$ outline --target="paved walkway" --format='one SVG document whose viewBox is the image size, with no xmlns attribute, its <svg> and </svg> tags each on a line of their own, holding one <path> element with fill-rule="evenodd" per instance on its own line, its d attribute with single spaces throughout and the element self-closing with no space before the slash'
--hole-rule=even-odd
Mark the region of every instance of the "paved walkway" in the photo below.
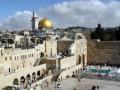
<svg viewBox="0 0 120 90">
<path fill-rule="evenodd" d="M 58 83 L 62 86 L 61 87 L 60 89 L 56 88 L 55 87 L 55 82 L 51 85 L 50 85 L 47 87 L 42 88 L 42 90 L 74 90 L 75 87 L 76 89 L 77 90 L 91 90 L 92 86 L 95 85 L 99 85 L 99 90 L 120 90 L 120 82 L 110 81 L 101 80 L 91 79 L 82 79 L 80 83 L 76 78 L 71 78 L 64 80 L 61 82 Z"/>
</svg>

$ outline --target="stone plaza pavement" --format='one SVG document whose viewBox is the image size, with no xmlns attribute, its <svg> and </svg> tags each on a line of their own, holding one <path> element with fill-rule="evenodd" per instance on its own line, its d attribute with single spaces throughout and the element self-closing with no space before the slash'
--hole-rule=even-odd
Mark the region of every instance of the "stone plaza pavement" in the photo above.
<svg viewBox="0 0 120 90">
<path fill-rule="evenodd" d="M 55 88 L 55 82 L 52 83 L 54 84 L 52 84 L 47 87 L 43 87 L 42 90 L 74 90 L 75 87 L 76 89 L 77 90 L 91 90 L 92 86 L 94 85 L 98 86 L 96 85 L 99 85 L 99 89 L 97 90 L 120 90 L 120 82 L 110 81 L 103 80 L 91 79 L 87 79 L 85 78 L 83 79 L 79 82 L 80 81 L 75 78 L 69 78 L 65 80 L 64 80 L 60 82 L 59 82 L 61 86 L 61 88 L 57 89 L 59 88 Z"/>
</svg>

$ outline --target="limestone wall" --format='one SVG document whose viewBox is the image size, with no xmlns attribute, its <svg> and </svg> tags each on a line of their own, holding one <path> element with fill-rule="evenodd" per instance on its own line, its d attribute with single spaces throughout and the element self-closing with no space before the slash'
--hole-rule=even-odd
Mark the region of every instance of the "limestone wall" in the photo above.
<svg viewBox="0 0 120 90">
<path fill-rule="evenodd" d="M 99 42 L 95 41 L 88 41 L 88 63 L 94 63 L 92 62 L 99 64 L 106 64 L 104 63 L 109 64 L 120 64 L 120 41 L 97 41 Z"/>
<path fill-rule="evenodd" d="M 73 75 L 73 71 L 74 73 L 82 68 L 82 64 L 78 64 L 80 65 L 77 65 L 73 67 L 71 67 L 71 68 L 66 70 L 62 72 L 61 73 L 58 78 L 60 80 L 66 79 L 67 76 L 72 76 Z"/>
<path fill-rule="evenodd" d="M 57 44 L 57 52 L 63 52 L 70 47 L 73 42 L 74 41 L 58 41 Z"/>
<path fill-rule="evenodd" d="M 26 77 L 28 73 L 29 74 L 32 76 L 32 73 L 35 72 L 36 74 L 39 69 L 40 71 L 44 69 L 45 71 L 46 69 L 46 64 L 42 64 L 42 65 L 34 67 L 29 68 L 31 67 L 18 71 L 16 71 L 16 72 L 5 76 L 1 76 L 0 79 L 0 90 L 5 87 L 8 86 L 12 86 L 13 84 L 14 79 L 16 79 L 16 78 L 20 81 L 21 76 L 22 76 Z"/>
<path fill-rule="evenodd" d="M 49 57 L 53 56 L 53 57 L 57 55 L 57 41 L 53 40 L 49 41 L 46 41 L 46 51 L 47 57 Z"/>
<path fill-rule="evenodd" d="M 0 69 L 0 73 L 4 74 L 5 73 L 9 73 L 23 68 L 33 66 L 36 61 L 36 59 L 39 59 L 42 51 L 43 53 L 44 51 L 44 45 L 40 44 L 42 45 L 38 45 L 34 47 L 36 48 L 27 49 L 15 48 L 7 48 L 9 49 L 4 48 L 0 48 Z M 1 71 L 1 69 L 2 69 L 4 70 Z"/>
<path fill-rule="evenodd" d="M 59 64 L 61 71 L 63 69 L 67 69 L 71 67 L 76 65 L 76 56 L 69 56 L 71 57 L 66 57 L 62 59 L 60 59 L 60 66 Z"/>
</svg>

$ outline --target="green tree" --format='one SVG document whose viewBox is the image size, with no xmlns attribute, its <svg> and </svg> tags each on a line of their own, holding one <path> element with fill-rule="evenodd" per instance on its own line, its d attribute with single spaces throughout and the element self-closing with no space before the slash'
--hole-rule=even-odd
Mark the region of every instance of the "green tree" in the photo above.
<svg viewBox="0 0 120 90">
<path fill-rule="evenodd" d="M 116 31 L 115 29 L 115 36 L 116 40 L 120 40 L 120 25 Z"/>
<path fill-rule="evenodd" d="M 103 41 L 104 40 L 105 32 L 103 29 L 102 27 L 101 29 L 101 23 L 100 25 L 99 23 L 97 28 L 95 28 L 95 30 L 91 32 L 91 38 L 94 39 L 99 39 Z"/>
</svg>

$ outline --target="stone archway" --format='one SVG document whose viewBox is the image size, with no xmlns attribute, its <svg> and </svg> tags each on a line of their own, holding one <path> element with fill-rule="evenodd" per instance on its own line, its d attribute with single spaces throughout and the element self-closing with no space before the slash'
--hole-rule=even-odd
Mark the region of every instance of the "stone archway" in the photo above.
<svg viewBox="0 0 120 90">
<path fill-rule="evenodd" d="M 16 77 L 13 82 L 13 85 L 18 85 L 19 83 L 18 79 Z"/>
<path fill-rule="evenodd" d="M 40 70 L 38 70 L 37 73 L 37 80 L 40 80 Z"/>
<path fill-rule="evenodd" d="M 31 80 L 31 78 L 30 74 L 27 74 L 26 79 L 27 81 Z"/>
<path fill-rule="evenodd" d="M 30 80 L 31 78 L 30 74 L 27 74 L 26 79 Z"/>
<path fill-rule="evenodd" d="M 27 74 L 26 79 L 28 84 L 31 84 L 31 78 L 30 74 Z"/>
<path fill-rule="evenodd" d="M 20 81 L 23 85 L 25 82 L 25 77 L 23 76 L 20 78 Z"/>
<path fill-rule="evenodd" d="M 37 71 L 37 76 L 40 76 L 40 70 Z"/>
<path fill-rule="evenodd" d="M 36 80 L 36 73 L 34 71 L 32 74 L 32 81 L 35 82 Z"/>
</svg>

